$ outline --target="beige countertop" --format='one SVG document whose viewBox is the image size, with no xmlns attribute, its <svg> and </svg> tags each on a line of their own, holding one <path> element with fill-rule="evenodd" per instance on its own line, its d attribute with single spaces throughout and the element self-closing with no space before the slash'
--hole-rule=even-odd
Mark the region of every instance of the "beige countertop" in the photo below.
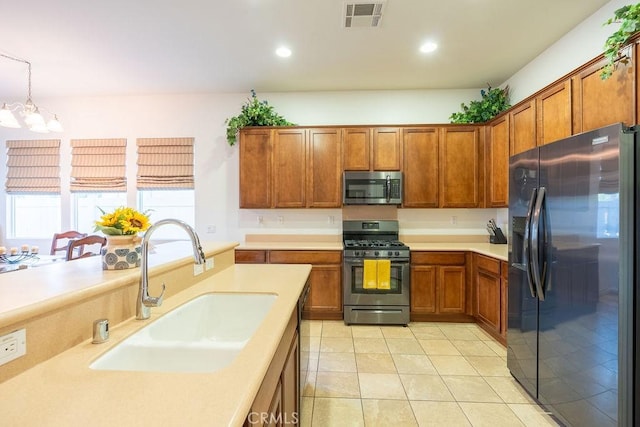
<svg viewBox="0 0 640 427">
<path fill-rule="evenodd" d="M 130 319 L 111 329 L 109 342 L 97 345 L 86 341 L 0 384 L 0 411 L 4 425 L 37 426 L 87 425 L 96 426 L 183 425 L 242 425 L 278 345 L 311 267 L 307 265 L 235 265 L 227 268 L 166 299 L 162 307 L 153 308 L 150 320 L 140 321 Z M 190 374 L 147 372 L 97 371 L 89 369 L 89 365 L 102 354 L 134 332 L 163 314 L 197 296 L 209 292 L 257 292 L 274 293 L 278 296 L 273 306 L 256 332 L 233 362 L 217 372 L 205 374 Z M 69 286 L 56 295 L 47 295 L 39 285 L 33 293 L 25 292 L 12 311 L 28 310 L 27 300 L 37 305 L 45 298 L 61 298 L 79 281 L 74 275 L 57 270 L 62 266 L 52 266 L 29 270 L 39 275 L 26 278 L 70 282 Z M 96 281 L 106 279 L 110 272 L 97 273 L 91 262 L 83 263 L 78 260 L 73 272 L 85 276 L 92 270 Z M 0 284 L 0 302 L 3 288 L 9 285 L 3 280 Z M 3 310 L 10 308 L 4 301 Z M 155 261 L 161 262 L 161 255 Z"/>
</svg>

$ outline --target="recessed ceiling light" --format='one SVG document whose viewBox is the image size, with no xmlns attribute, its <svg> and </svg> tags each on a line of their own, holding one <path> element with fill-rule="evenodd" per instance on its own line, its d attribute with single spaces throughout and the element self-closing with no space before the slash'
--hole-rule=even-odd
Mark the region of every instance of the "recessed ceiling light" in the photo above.
<svg viewBox="0 0 640 427">
<path fill-rule="evenodd" d="M 438 45 L 434 42 L 427 42 L 420 46 L 420 51 L 423 53 L 429 53 L 435 51 L 438 47 Z"/>
<path fill-rule="evenodd" d="M 289 48 L 285 47 L 279 47 L 276 51 L 276 55 L 277 55 L 284 58 L 291 56 L 292 52 Z"/>
</svg>

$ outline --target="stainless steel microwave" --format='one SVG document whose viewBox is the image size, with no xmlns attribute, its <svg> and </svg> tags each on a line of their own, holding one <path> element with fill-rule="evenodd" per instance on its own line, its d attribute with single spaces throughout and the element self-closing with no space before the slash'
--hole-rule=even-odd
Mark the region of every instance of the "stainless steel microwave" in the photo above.
<svg viewBox="0 0 640 427">
<path fill-rule="evenodd" d="M 402 203 L 402 172 L 392 171 L 388 172 L 344 172 L 343 193 L 343 205 L 361 205 L 365 204 L 374 205 L 398 205 Z"/>
</svg>

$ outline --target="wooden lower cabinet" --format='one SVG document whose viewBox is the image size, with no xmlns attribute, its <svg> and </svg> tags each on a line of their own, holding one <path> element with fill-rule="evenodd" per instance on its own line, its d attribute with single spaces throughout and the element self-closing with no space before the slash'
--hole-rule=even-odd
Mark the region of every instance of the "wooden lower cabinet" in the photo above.
<svg viewBox="0 0 640 427">
<path fill-rule="evenodd" d="M 410 308 L 412 321 L 428 321 L 439 320 L 462 321 L 471 321 L 472 317 L 468 314 L 467 303 L 468 299 L 466 257 L 465 252 L 447 252 L 411 251 L 411 303 Z"/>
<path fill-rule="evenodd" d="M 297 330 L 298 320 L 296 308 L 293 312 L 279 345 L 252 405 L 251 409 L 245 420 L 244 426 L 253 426 L 270 427 L 290 425 L 298 425 L 299 403 L 299 393 L 298 334 Z"/>
<path fill-rule="evenodd" d="M 303 311 L 304 319 L 325 320 L 343 320 L 342 291 L 342 251 L 257 250 L 236 249 L 235 254 L 236 263 L 311 264 L 312 268 L 309 279 L 310 283 L 310 293 Z"/>
<path fill-rule="evenodd" d="M 500 334 L 506 342 L 506 336 L 508 324 L 507 325 L 508 289 L 508 277 L 509 273 L 508 268 L 508 263 L 504 261 L 501 261 L 501 313 Z"/>
<path fill-rule="evenodd" d="M 503 276 L 502 269 L 506 269 L 506 263 L 497 259 L 478 254 L 474 254 L 474 278 L 476 293 L 476 299 L 475 313 L 477 321 L 484 329 L 497 339 L 504 343 L 504 338 L 506 330 L 506 326 L 505 311 L 506 307 L 505 292 L 504 286 L 506 282 Z"/>
</svg>

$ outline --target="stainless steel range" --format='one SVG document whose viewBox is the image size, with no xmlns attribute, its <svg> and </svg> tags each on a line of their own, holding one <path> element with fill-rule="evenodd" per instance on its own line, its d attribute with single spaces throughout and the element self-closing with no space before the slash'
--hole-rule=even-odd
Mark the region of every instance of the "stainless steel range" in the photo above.
<svg viewBox="0 0 640 427">
<path fill-rule="evenodd" d="M 349 324 L 400 324 L 405 325 L 409 323 L 410 288 L 409 247 L 398 240 L 398 222 L 387 220 L 371 221 L 367 220 L 343 221 L 343 241 L 344 245 L 343 264 L 343 279 L 344 293 L 343 297 L 344 323 Z"/>
</svg>

